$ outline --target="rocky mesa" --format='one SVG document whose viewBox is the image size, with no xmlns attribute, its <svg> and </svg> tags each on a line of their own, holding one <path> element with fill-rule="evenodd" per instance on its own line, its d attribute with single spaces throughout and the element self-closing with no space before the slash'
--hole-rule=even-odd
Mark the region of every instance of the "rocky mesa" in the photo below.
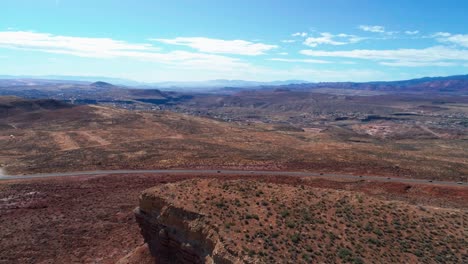
<svg viewBox="0 0 468 264">
<path fill-rule="evenodd" d="M 467 260 L 466 244 L 463 228 L 468 216 L 466 211 L 446 208 L 424 207 L 400 201 L 382 199 L 351 191 L 314 188 L 306 185 L 280 184 L 249 180 L 194 179 L 155 187 L 144 191 L 140 198 L 140 206 L 135 211 L 141 232 L 156 263 L 287 263 L 312 263 L 365 263 L 369 260 L 384 263 L 418 262 L 423 263 L 432 262 L 459 263 Z"/>
</svg>

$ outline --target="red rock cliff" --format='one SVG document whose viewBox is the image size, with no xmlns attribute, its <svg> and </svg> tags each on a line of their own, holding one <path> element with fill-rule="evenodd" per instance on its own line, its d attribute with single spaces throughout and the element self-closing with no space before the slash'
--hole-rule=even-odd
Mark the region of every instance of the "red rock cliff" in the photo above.
<svg viewBox="0 0 468 264">
<path fill-rule="evenodd" d="M 150 189 L 144 192 L 140 198 L 140 206 L 135 209 L 135 214 L 143 236 L 154 258 L 156 263 L 241 263 L 226 251 L 222 243 L 220 242 L 218 234 L 205 223 L 204 218 L 205 216 L 174 205 L 169 203 Z"/>
</svg>

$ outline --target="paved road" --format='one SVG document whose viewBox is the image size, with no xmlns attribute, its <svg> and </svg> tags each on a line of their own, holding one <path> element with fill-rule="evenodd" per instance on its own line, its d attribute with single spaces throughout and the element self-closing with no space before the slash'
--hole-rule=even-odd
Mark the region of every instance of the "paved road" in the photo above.
<svg viewBox="0 0 468 264">
<path fill-rule="evenodd" d="M 364 180 L 384 182 L 392 182 L 429 184 L 453 186 L 459 186 L 468 187 L 466 182 L 461 183 L 446 181 L 432 181 L 420 179 L 386 177 L 378 176 L 361 176 L 341 174 L 325 174 L 309 172 L 285 171 L 256 171 L 234 170 L 201 170 L 179 169 L 175 169 L 173 170 L 107 170 L 85 171 L 77 172 L 55 173 L 50 173 L 27 175 L 8 176 L 0 174 L 0 180 L 30 179 L 37 178 L 60 177 L 75 176 L 119 174 L 178 174 L 215 175 L 260 175 L 283 176 L 319 177 L 321 178 L 336 179 Z"/>
</svg>

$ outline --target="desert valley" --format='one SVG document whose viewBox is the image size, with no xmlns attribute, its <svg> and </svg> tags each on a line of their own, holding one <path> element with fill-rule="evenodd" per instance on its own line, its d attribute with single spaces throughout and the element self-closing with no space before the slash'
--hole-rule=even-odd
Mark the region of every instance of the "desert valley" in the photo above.
<svg viewBox="0 0 468 264">
<path fill-rule="evenodd" d="M 234 1 L 196 0 L 1 0 L 0 13 L 0 264 L 297 264 L 360 264 L 441 263 L 468 264 L 468 30 L 468 1 L 378 0 L 238 0 Z"/>
<path fill-rule="evenodd" d="M 183 93 L 136 89 L 102 82 L 86 84 L 41 83 L 24 85 L 21 79 L 10 85 L 4 81 L 0 106 L 0 161 L 4 175 L 1 184 L 2 247 L 10 254 L 1 256 L 0 262 L 52 262 L 149 263 L 156 262 L 198 263 L 279 262 L 286 254 L 291 262 L 341 262 L 366 263 L 370 259 L 386 262 L 420 261 L 466 262 L 467 183 L 468 163 L 466 154 L 467 144 L 468 101 L 465 97 L 468 80 L 464 76 L 435 80 L 414 81 L 404 94 L 398 91 L 399 83 L 380 85 L 358 84 L 296 85 L 246 88 L 205 92 Z M 434 88 L 433 92 L 419 92 L 422 85 Z M 66 173 L 61 177 L 45 177 L 52 173 Z M 37 91 L 47 91 L 46 97 Z M 79 176 L 83 170 L 91 173 Z"/>
</svg>

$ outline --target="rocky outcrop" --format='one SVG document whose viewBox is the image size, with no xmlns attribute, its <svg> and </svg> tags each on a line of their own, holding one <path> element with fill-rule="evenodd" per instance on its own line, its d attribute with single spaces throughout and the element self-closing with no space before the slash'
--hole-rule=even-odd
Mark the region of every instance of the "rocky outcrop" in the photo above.
<svg viewBox="0 0 468 264">
<path fill-rule="evenodd" d="M 4 118 L 11 117 L 17 115 L 35 111 L 54 110 L 70 108 L 74 106 L 57 100 L 49 99 L 37 99 L 33 100 L 29 99 L 25 99 L 11 96 L 12 97 L 0 97 L 0 118 Z"/>
<path fill-rule="evenodd" d="M 140 198 L 140 206 L 135 209 L 135 215 L 145 241 L 148 244 L 151 254 L 155 259 L 155 263 L 188 263 L 192 264 L 201 263 L 240 263 L 240 261 L 226 251 L 216 231 L 206 223 L 204 215 L 188 210 L 182 207 L 178 207 L 170 203 L 164 198 L 158 196 L 158 192 L 151 189 L 144 192 Z"/>
</svg>

